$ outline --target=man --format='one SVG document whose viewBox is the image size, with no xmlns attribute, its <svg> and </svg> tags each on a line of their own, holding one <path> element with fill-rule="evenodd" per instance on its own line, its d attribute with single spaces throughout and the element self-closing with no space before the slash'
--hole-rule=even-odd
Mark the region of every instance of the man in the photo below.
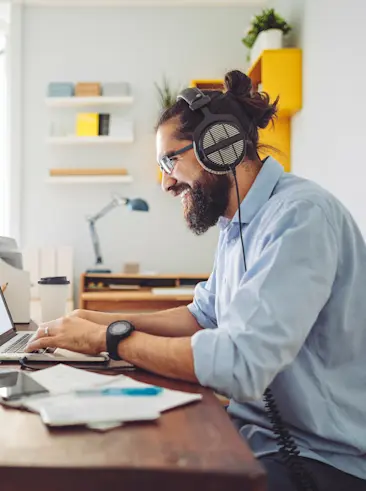
<svg viewBox="0 0 366 491">
<path fill-rule="evenodd" d="M 195 110 L 182 98 L 162 116 L 157 126 L 157 148 L 158 160 L 163 170 L 163 189 L 175 196 L 181 196 L 185 219 L 193 232 L 201 234 L 218 222 L 221 230 L 213 271 L 208 281 L 197 286 L 193 303 L 189 306 L 151 314 L 131 314 L 123 318 L 136 328 L 124 330 L 118 322 L 119 343 L 109 351 L 144 369 L 169 377 L 200 383 L 232 398 L 228 412 L 268 472 L 269 491 L 302 489 L 279 455 L 273 431 L 262 401 L 263 394 L 269 387 L 275 399 L 284 423 L 294 438 L 302 456 L 296 462 L 311 473 L 319 490 L 366 490 L 366 303 L 364 298 L 366 271 L 366 245 L 350 214 L 334 197 L 313 183 L 284 172 L 280 164 L 270 157 L 262 162 L 258 156 L 258 128 L 263 128 L 274 118 L 277 101 L 271 104 L 267 96 L 252 92 L 249 78 L 235 70 L 225 76 L 226 93 L 210 93 L 209 110 L 216 115 L 233 115 L 245 132 L 243 161 L 230 173 L 212 172 L 201 157 L 197 144 L 191 149 L 205 114 Z M 120 315 L 83 311 L 77 311 L 70 316 L 40 327 L 35 341 L 28 347 L 29 351 L 47 347 L 61 347 L 92 354 L 107 350 L 114 321 L 120 321 Z"/>
</svg>

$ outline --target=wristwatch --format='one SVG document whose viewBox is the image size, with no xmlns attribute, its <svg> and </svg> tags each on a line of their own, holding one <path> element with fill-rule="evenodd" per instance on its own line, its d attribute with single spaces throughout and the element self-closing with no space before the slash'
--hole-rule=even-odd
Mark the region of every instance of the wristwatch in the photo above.
<svg viewBox="0 0 366 491">
<path fill-rule="evenodd" d="M 131 323 L 125 320 L 121 320 L 111 323 L 108 327 L 106 333 L 106 341 L 107 351 L 111 359 L 116 360 L 121 360 L 118 354 L 118 346 L 121 341 L 131 335 L 135 328 Z"/>
</svg>

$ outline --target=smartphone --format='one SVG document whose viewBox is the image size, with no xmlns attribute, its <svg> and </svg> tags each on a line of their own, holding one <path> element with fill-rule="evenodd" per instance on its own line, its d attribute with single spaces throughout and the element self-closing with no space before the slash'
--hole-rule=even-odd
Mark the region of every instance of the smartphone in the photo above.
<svg viewBox="0 0 366 491">
<path fill-rule="evenodd" d="M 28 375 L 24 372 L 12 370 L 12 371 L 0 372 L 0 397 L 5 401 L 13 401 L 21 398 L 39 394 L 47 394 L 49 391 L 41 385 L 35 381 Z"/>
</svg>

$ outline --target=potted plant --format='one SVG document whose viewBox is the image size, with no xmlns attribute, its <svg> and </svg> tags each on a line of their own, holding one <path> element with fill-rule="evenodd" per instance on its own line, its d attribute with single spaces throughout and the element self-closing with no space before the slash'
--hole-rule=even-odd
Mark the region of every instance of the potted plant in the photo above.
<svg viewBox="0 0 366 491">
<path fill-rule="evenodd" d="M 249 58 L 252 64 L 264 49 L 280 49 L 283 45 L 283 36 L 287 34 L 291 29 L 291 27 L 280 15 L 276 13 L 274 9 L 264 9 L 260 14 L 254 17 L 248 30 L 245 37 L 242 40 L 243 44 L 251 50 Z"/>
<path fill-rule="evenodd" d="M 155 82 L 155 86 L 158 94 L 159 103 L 161 112 L 171 107 L 176 101 L 179 91 L 171 88 L 168 81 L 164 75 L 161 86 Z"/>
</svg>

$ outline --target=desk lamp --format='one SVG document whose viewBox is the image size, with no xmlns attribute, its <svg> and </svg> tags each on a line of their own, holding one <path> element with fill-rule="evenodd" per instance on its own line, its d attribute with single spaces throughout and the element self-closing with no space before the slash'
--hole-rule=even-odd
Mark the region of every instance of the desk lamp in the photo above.
<svg viewBox="0 0 366 491">
<path fill-rule="evenodd" d="M 145 200 L 138 198 L 132 199 L 121 197 L 117 195 L 114 195 L 112 201 L 104 207 L 96 214 L 87 218 L 95 255 L 95 266 L 92 268 L 87 270 L 87 273 L 111 273 L 111 270 L 104 267 L 101 252 L 99 238 L 95 226 L 96 221 L 105 216 L 110 211 L 116 207 L 123 205 L 127 206 L 130 211 L 143 211 L 145 212 L 149 210 L 149 206 Z"/>
</svg>

